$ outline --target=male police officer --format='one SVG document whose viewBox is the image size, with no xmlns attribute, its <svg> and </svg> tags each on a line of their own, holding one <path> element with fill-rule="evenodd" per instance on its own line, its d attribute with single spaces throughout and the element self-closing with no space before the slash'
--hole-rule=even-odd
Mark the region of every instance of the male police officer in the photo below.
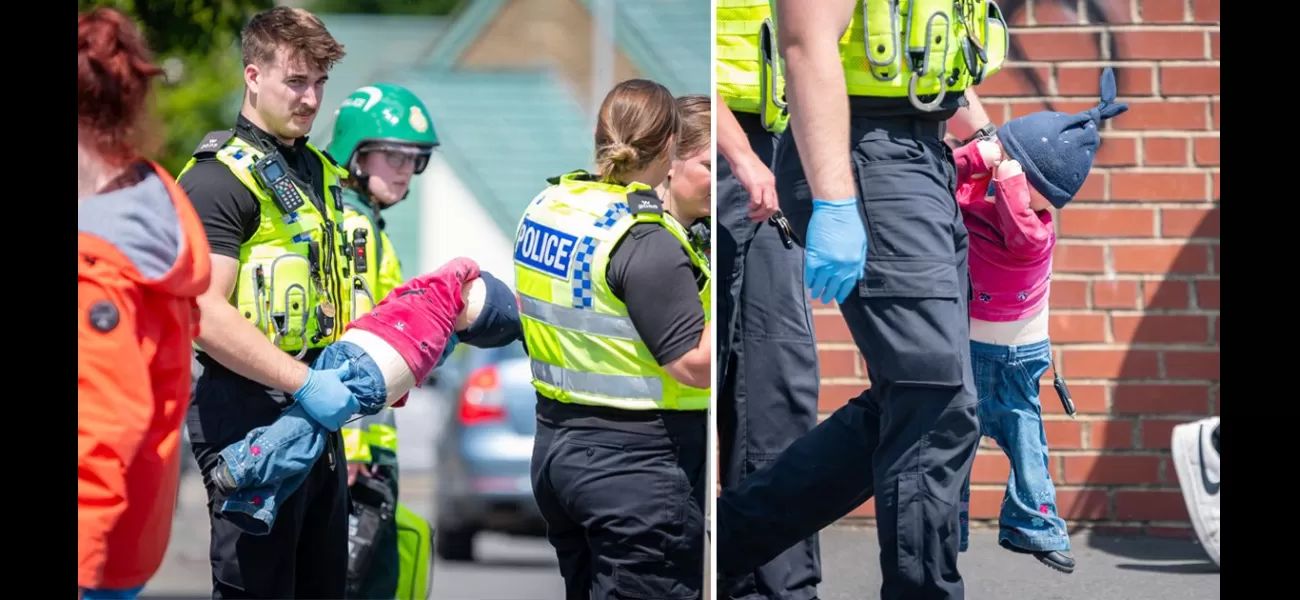
<svg viewBox="0 0 1300 600">
<path fill-rule="evenodd" d="M 956 114 L 953 125 L 967 131 L 984 124 L 988 119 L 960 106 L 970 87 L 999 70 L 1006 51 L 1006 28 L 984 0 L 910 3 L 906 14 L 891 0 L 775 0 L 780 51 L 785 61 L 791 121 L 774 169 L 782 208 L 806 242 L 805 282 L 815 297 L 836 301 L 868 365 L 871 387 L 789 447 L 775 462 L 723 493 L 718 505 L 719 569 L 724 574 L 746 572 L 875 495 L 884 598 L 918 600 L 964 598 L 964 586 L 957 568 L 960 488 L 975 455 L 979 434 L 968 350 L 967 234 L 954 198 L 955 172 L 950 149 L 942 141 L 945 121 Z"/>
<path fill-rule="evenodd" d="M 358 409 L 357 401 L 332 371 L 317 372 L 307 368 L 322 348 L 339 338 L 349 318 L 351 298 L 346 285 L 351 267 L 342 230 L 343 208 L 339 182 L 347 172 L 305 140 L 320 106 L 327 73 L 345 53 L 317 17 L 302 9 L 278 7 L 253 17 L 241 33 L 246 95 L 233 131 L 214 132 L 205 137 L 179 178 L 202 221 L 213 253 L 211 288 L 199 301 L 202 318 L 197 357 L 204 371 L 196 383 L 188 423 L 193 451 L 206 478 L 223 447 L 274 421 L 286 405 L 296 401 L 332 432 Z M 211 557 L 214 598 L 343 598 L 348 563 L 346 478 L 340 436 L 332 434 L 325 451 L 295 492 L 280 507 L 272 530 L 264 537 L 245 534 L 215 513 L 211 516 Z M 221 506 L 221 492 L 208 483 L 209 507 Z"/>
<path fill-rule="evenodd" d="M 722 482 L 729 487 L 773 460 L 785 447 L 816 425 L 818 388 L 817 348 L 812 328 L 811 308 L 803 284 L 803 251 L 793 244 L 786 219 L 776 211 L 775 181 L 770 169 L 779 138 L 787 123 L 782 79 L 777 58 L 776 37 L 768 0 L 718 0 L 716 6 L 717 36 L 718 152 L 719 270 L 722 280 L 718 365 L 719 387 L 718 425 Z M 816 533 L 745 576 L 722 582 L 719 597 L 734 599 L 767 598 L 788 600 L 816 598 L 816 585 L 821 579 Z"/>
</svg>

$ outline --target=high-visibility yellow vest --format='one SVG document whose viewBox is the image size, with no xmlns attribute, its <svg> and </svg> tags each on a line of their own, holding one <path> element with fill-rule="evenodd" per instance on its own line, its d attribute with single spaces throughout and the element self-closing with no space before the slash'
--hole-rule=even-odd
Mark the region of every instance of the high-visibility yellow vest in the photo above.
<svg viewBox="0 0 1300 600">
<path fill-rule="evenodd" d="M 347 177 L 347 171 L 309 143 L 305 145 L 322 163 L 326 194 L 323 213 L 309 200 L 290 214 L 284 214 L 253 173 L 253 166 L 264 153 L 228 131 L 209 133 L 178 177 L 183 176 L 197 161 L 198 156 L 211 153 L 251 191 L 260 205 L 260 218 L 256 233 L 241 246 L 237 278 L 231 302 L 249 322 L 281 349 L 300 358 L 310 349 L 323 348 L 341 337 L 351 313 L 351 296 L 347 287 L 351 266 L 342 231 L 343 213 L 341 180 Z M 294 188 L 306 199 L 313 195 L 295 183 Z"/>
<path fill-rule="evenodd" d="M 784 130 L 788 121 L 784 96 L 784 78 L 777 48 L 777 42 L 769 0 L 718 0 L 715 9 L 716 31 L 715 45 L 717 56 L 715 67 L 718 93 L 732 111 L 759 115 L 766 129 L 778 133 Z"/>
<path fill-rule="evenodd" d="M 389 238 L 380 225 L 369 202 L 352 189 L 344 189 L 344 230 L 353 265 L 350 283 L 352 321 L 369 312 L 393 290 L 404 282 L 399 261 Z M 398 446 L 396 421 L 393 408 L 387 407 L 377 413 L 350 422 L 341 427 L 346 458 L 350 462 L 394 461 Z"/>
<path fill-rule="evenodd" d="M 531 360 L 534 387 L 544 396 L 567 403 L 613 407 L 626 410 L 656 409 L 695 411 L 708 410 L 710 388 L 695 388 L 679 383 L 660 366 L 635 329 L 624 303 L 610 290 L 606 278 L 611 250 L 635 223 L 653 223 L 664 227 L 680 242 L 705 281 L 699 294 L 707 323 L 711 314 L 711 271 L 704 253 L 692 246 L 687 230 L 662 208 L 661 200 L 650 187 L 639 183 L 623 186 L 600 182 L 584 171 L 575 171 L 550 180 L 551 185 L 530 203 L 518 225 L 514 261 L 522 330 Z"/>
<path fill-rule="evenodd" d="M 849 96 L 909 98 L 919 110 L 935 110 L 947 94 L 960 93 L 998 72 L 1005 61 L 1009 39 L 1008 29 L 999 7 L 993 0 L 858 0 L 851 23 L 838 44 Z"/>
<path fill-rule="evenodd" d="M 367 313 L 392 290 L 404 282 L 401 272 L 401 267 L 390 239 L 374 217 L 372 209 L 364 205 L 365 201 L 352 190 L 344 190 L 344 230 L 352 256 L 352 275 L 349 287 L 352 298 L 352 314 L 351 321 Z"/>
</svg>

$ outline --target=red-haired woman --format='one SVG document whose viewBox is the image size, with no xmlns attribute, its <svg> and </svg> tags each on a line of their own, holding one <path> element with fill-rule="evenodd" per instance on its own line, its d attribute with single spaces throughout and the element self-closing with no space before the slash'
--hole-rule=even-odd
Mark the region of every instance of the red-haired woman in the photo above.
<svg viewBox="0 0 1300 600">
<path fill-rule="evenodd" d="M 188 199 L 165 169 L 142 157 L 157 138 L 149 126 L 147 103 L 154 77 L 160 74 L 139 31 L 123 13 L 101 8 L 78 16 L 78 168 L 79 273 L 78 290 L 78 520 L 79 590 L 84 598 L 134 598 L 161 564 L 170 534 L 179 470 L 180 430 L 190 391 L 191 344 L 199 322 L 194 298 L 209 286 L 208 240 Z"/>
</svg>

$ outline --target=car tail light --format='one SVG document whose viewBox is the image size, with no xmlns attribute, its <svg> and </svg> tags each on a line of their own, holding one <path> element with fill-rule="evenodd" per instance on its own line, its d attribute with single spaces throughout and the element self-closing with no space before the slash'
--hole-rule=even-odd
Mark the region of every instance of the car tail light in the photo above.
<svg viewBox="0 0 1300 600">
<path fill-rule="evenodd" d="M 488 365 L 473 371 L 469 376 L 460 397 L 459 408 L 459 416 L 462 423 L 468 425 L 499 421 L 505 418 L 505 409 L 502 402 L 503 396 L 500 387 L 496 365 Z"/>
</svg>

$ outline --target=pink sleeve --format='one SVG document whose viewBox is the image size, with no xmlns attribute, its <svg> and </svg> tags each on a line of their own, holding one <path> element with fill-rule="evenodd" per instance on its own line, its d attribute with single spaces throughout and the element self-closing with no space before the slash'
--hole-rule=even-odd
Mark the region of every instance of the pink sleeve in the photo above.
<svg viewBox="0 0 1300 600">
<path fill-rule="evenodd" d="M 456 320 L 465 307 L 465 300 L 462 293 L 463 283 L 479 277 L 478 265 L 470 259 L 458 258 L 448 263 L 434 272 L 417 277 L 394 289 L 371 311 L 348 325 L 374 333 L 393 345 L 403 357 L 416 377 L 416 381 L 422 383 L 435 366 L 454 330 Z"/>
<path fill-rule="evenodd" d="M 987 191 L 990 172 L 978 148 L 978 142 L 972 142 L 957 148 L 953 151 L 957 174 L 956 197 L 960 206 L 964 207 L 976 201 L 982 201 Z"/>
<path fill-rule="evenodd" d="M 1031 209 L 1029 205 L 1031 196 L 1026 177 L 1023 173 L 1005 180 L 994 180 L 999 230 L 1009 251 L 1021 257 L 1035 257 L 1049 250 L 1054 234 L 1050 212 L 1041 216 Z"/>
</svg>

